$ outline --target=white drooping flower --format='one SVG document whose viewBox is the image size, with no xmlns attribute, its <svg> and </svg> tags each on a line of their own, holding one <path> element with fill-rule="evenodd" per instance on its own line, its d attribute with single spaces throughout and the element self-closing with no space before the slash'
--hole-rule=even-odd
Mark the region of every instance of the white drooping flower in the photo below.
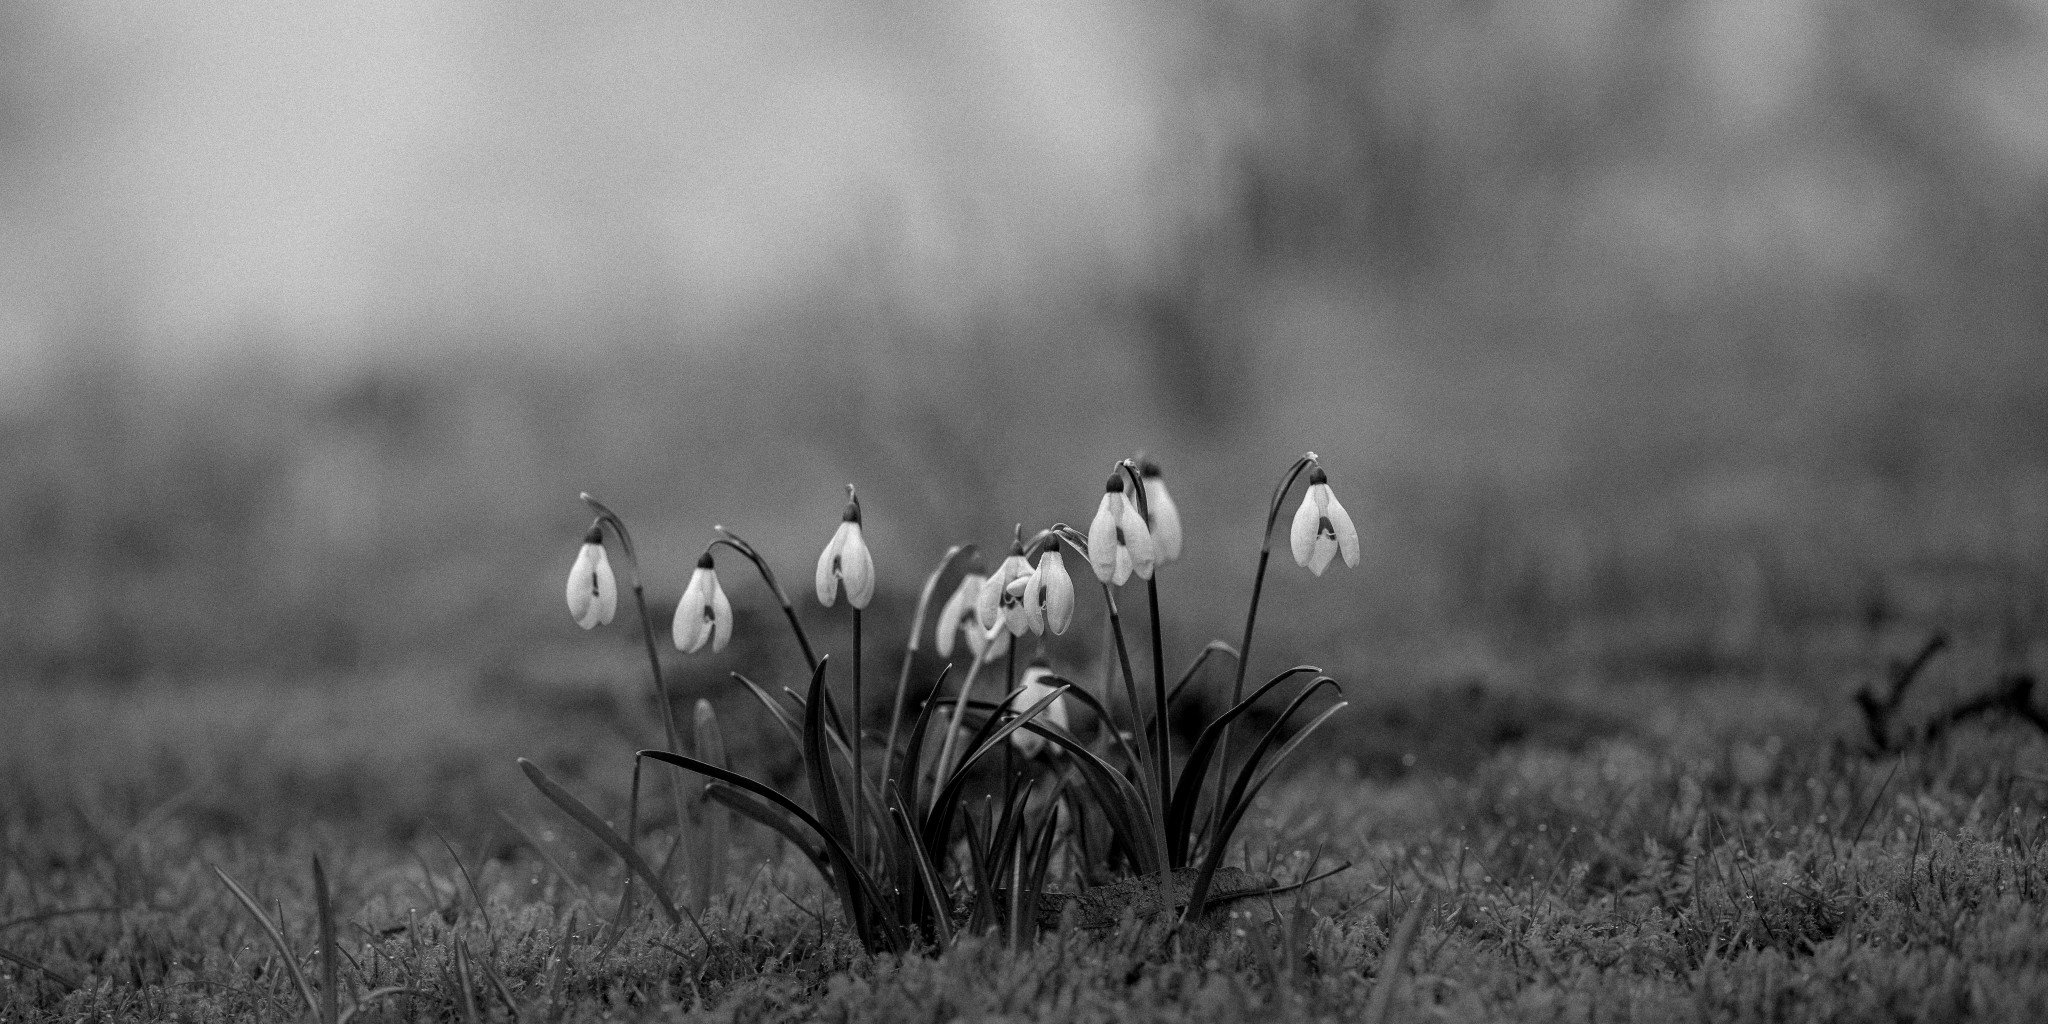
<svg viewBox="0 0 2048 1024">
<path fill-rule="evenodd" d="M 1064 565 L 1057 540 L 1050 540 L 1040 556 L 1036 569 L 1029 577 L 1022 594 L 1022 609 L 1032 630 L 1041 633 L 1048 631 L 1056 635 L 1063 634 L 1071 623 L 1074 614 L 1075 596 L 1071 578 Z"/>
<path fill-rule="evenodd" d="M 1121 587 L 1135 573 L 1142 578 L 1151 578 L 1155 563 L 1154 544 L 1149 530 L 1132 502 L 1125 493 L 1124 474 L 1118 470 L 1107 482 L 1104 495 L 1090 529 L 1088 539 L 1090 561 L 1098 580 Z"/>
<path fill-rule="evenodd" d="M 1010 554 L 982 584 L 976 607 L 978 618 L 983 629 L 992 632 L 1002 627 L 1013 637 L 1020 637 L 1031 628 L 1023 609 L 1023 585 L 1033 571 L 1029 561 L 1025 558 L 1021 542 L 1015 542 Z"/>
<path fill-rule="evenodd" d="M 617 587 L 604 545 L 601 526 L 593 524 L 588 532 L 568 577 L 566 591 L 567 604 L 576 623 L 585 630 L 611 622 L 615 615 L 617 602 Z"/>
<path fill-rule="evenodd" d="M 1008 704 L 1013 711 L 1021 712 L 1033 706 L 1057 688 L 1049 679 L 1053 673 L 1044 664 L 1034 664 L 1026 669 L 1021 680 L 1021 693 Z M 1026 727 L 1015 729 L 1009 737 L 1020 753 L 1029 757 L 1048 747 L 1049 741 Z M 1065 699 L 1063 695 L 1034 718 L 1035 722 L 1066 729 L 1069 723 Z"/>
<path fill-rule="evenodd" d="M 701 557 L 678 605 L 673 625 L 673 640 L 677 649 L 686 653 L 696 653 L 709 643 L 713 652 L 721 652 L 730 639 L 733 619 L 729 601 L 717 578 L 711 553 L 707 550 Z"/>
<path fill-rule="evenodd" d="M 843 582 L 849 604 L 856 609 L 864 609 L 872 599 L 874 588 L 874 570 L 872 558 L 862 535 L 860 506 L 849 489 L 849 501 L 841 523 L 819 558 L 815 578 L 816 592 L 820 603 L 830 608 L 835 602 L 839 588 Z"/>
<path fill-rule="evenodd" d="M 1177 507 L 1164 482 L 1160 467 L 1156 461 L 1147 458 L 1140 461 L 1140 474 L 1147 506 L 1148 525 L 1154 544 L 1156 565 L 1165 565 L 1180 558 L 1183 537 L 1180 517 Z"/>
<path fill-rule="evenodd" d="M 977 605 L 986 576 L 979 573 L 967 573 L 941 610 L 936 627 L 935 648 L 940 657 L 951 658 L 957 637 L 964 637 L 969 651 L 978 658 L 992 659 L 1006 653 L 1010 640 L 1008 631 L 997 629 L 992 632 L 980 626 Z"/>
<path fill-rule="evenodd" d="M 1356 568 L 1359 558 L 1359 541 L 1352 519 L 1332 492 L 1323 469 L 1318 465 L 1311 473 L 1310 482 L 1301 505 L 1294 516 L 1290 532 L 1290 544 L 1295 561 L 1320 576 L 1335 555 L 1341 553 L 1346 566 Z"/>
</svg>

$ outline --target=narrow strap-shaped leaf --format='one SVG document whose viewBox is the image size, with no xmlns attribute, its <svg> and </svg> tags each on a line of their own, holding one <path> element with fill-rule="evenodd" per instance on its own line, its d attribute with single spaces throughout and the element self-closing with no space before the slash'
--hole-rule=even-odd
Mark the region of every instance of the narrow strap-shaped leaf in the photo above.
<svg viewBox="0 0 2048 1024">
<path fill-rule="evenodd" d="M 553 780 L 537 765 L 523 757 L 516 761 L 534 786 L 586 830 L 621 857 L 631 871 L 645 881 L 671 924 L 682 924 L 682 916 L 671 899 L 659 876 L 634 847 L 583 802 Z"/>
<path fill-rule="evenodd" d="M 826 656 L 820 659 L 810 682 L 804 705 L 804 768 L 816 814 L 815 824 L 845 870 L 835 871 L 832 881 L 837 887 L 850 924 L 860 933 L 865 945 L 870 938 L 866 901 L 852 878 L 864 868 L 847 850 L 852 834 L 835 772 L 832 767 L 825 712 L 828 707 L 823 683 L 830 659 Z"/>
<path fill-rule="evenodd" d="M 1204 728 L 1184 765 L 1173 806 L 1168 813 L 1168 835 L 1174 862 L 1183 862 L 1191 851 L 1193 825 L 1210 762 L 1222 737 L 1236 718 L 1243 714 L 1272 689 L 1297 675 L 1321 671 L 1314 666 L 1300 665 L 1281 672 Z"/>
<path fill-rule="evenodd" d="M 1050 685 L 1070 685 L 1069 695 L 1080 701 L 1096 714 L 1102 731 L 1107 733 L 1124 758 L 1127 765 L 1136 770 L 1139 762 L 1134 751 L 1121 731 L 1117 729 L 1106 705 L 1092 693 L 1072 680 L 1057 676 L 1047 676 Z"/>
<path fill-rule="evenodd" d="M 830 882 L 833 872 L 832 861 L 825 847 L 811 834 L 805 832 L 786 812 L 749 792 L 729 785 L 721 781 L 706 783 L 706 796 L 770 828 L 785 838 L 811 861 L 822 877 Z"/>
<path fill-rule="evenodd" d="M 1281 763 L 1313 733 L 1339 711 L 1349 705 L 1341 700 L 1324 711 L 1290 739 L 1270 763 L 1265 766 L 1247 786 L 1246 777 L 1256 768 L 1273 738 L 1315 686 L 1291 703 L 1282 717 L 1261 741 L 1242 773 L 1222 816 L 1190 898 L 1188 916 L 1195 917 L 1201 913 L 1213 878 L 1225 855 L 1230 839 L 1252 801 Z"/>
<path fill-rule="evenodd" d="M 1169 692 L 1168 697 L 1169 704 L 1177 701 L 1180 695 L 1192 681 L 1208 659 L 1217 654 L 1225 654 L 1234 659 L 1238 656 L 1236 649 L 1224 641 L 1212 639 L 1193 660 Z"/>
<path fill-rule="evenodd" d="M 891 812 L 902 842 L 910 851 L 909 861 L 914 866 L 920 883 L 918 887 L 928 904 L 932 922 L 933 936 L 942 948 L 950 946 L 953 940 L 950 903 L 947 892 L 936 869 L 919 841 L 903 800 L 892 790 Z"/>
<path fill-rule="evenodd" d="M 299 966 L 297 958 L 286 942 L 280 928 L 252 897 L 220 867 L 213 865 L 213 870 L 244 908 L 256 921 L 276 949 L 288 975 L 298 989 L 310 1013 L 317 1015 L 320 1011 L 320 1005 L 311 986 Z"/>
<path fill-rule="evenodd" d="M 931 723 L 936 717 L 935 711 L 943 703 L 938 697 L 938 691 L 936 687 L 925 700 L 913 725 L 901 754 L 897 777 L 906 807 L 914 815 L 923 805 L 923 779 L 925 772 L 922 754 Z"/>
<path fill-rule="evenodd" d="M 883 905 L 872 881 L 854 860 L 844 844 L 827 830 L 818 818 L 773 788 L 733 771 L 673 752 L 650 749 L 637 751 L 636 757 L 648 758 L 703 775 L 766 799 L 817 833 L 829 852 L 835 875 L 850 876 L 850 881 L 839 876 L 829 880 L 836 885 L 845 884 L 848 889 L 862 893 L 865 899 L 878 907 Z M 885 912 L 883 921 L 896 937 L 901 937 L 900 924 Z M 843 872 L 838 870 L 842 864 L 847 869 Z"/>
<path fill-rule="evenodd" d="M 783 729 L 792 743 L 800 749 L 802 744 L 800 728 L 785 709 L 778 703 L 761 687 L 743 674 L 734 671 L 730 676 L 748 688 L 756 698 L 758 702 L 770 712 L 771 716 Z"/>
<path fill-rule="evenodd" d="M 942 667 L 918 713 L 904 746 L 891 752 L 892 762 L 888 770 L 888 778 L 897 781 L 906 807 L 913 808 L 921 806 L 917 801 L 918 781 L 922 774 L 921 750 L 935 708 L 941 703 L 937 697 L 953 667 L 949 663 Z"/>
<path fill-rule="evenodd" d="M 924 833 L 927 849 L 943 850 L 949 836 L 953 807 L 966 781 L 969 768 L 981 758 L 997 748 L 1004 739 L 1030 721 L 1072 687 L 1061 686 L 1046 694 L 1028 709 L 1005 721 L 1000 714 L 991 715 L 978 732 L 976 740 L 941 788 L 926 823 Z M 1021 686 L 996 707 L 1004 707 L 1024 690 Z"/>
<path fill-rule="evenodd" d="M 1066 730 L 1046 722 L 1033 720 L 1023 726 L 1031 732 L 1054 742 L 1071 755 L 1071 761 L 1081 773 L 1114 832 L 1124 843 L 1145 873 L 1155 873 L 1158 869 L 1149 840 L 1149 804 L 1133 782 Z M 932 846 L 935 827 L 927 825 L 927 844 L 934 849 L 943 849 L 942 845 Z M 999 706 L 981 702 L 970 702 L 977 710 L 992 711 Z M 950 831 L 950 818 L 946 823 Z"/>
</svg>

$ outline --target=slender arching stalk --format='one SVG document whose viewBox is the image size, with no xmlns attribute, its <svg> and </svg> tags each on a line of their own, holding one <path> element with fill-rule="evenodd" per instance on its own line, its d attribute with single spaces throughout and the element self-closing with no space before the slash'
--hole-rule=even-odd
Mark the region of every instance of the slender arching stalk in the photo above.
<svg viewBox="0 0 2048 1024">
<path fill-rule="evenodd" d="M 675 724 L 665 680 L 662 675 L 652 622 L 648 612 L 636 554 L 627 527 L 619 516 L 587 492 L 579 495 L 597 514 L 599 522 L 609 526 L 619 542 L 641 626 L 645 650 L 649 661 L 654 691 L 661 710 L 665 739 L 671 749 L 679 748 L 679 734 Z"/>
<path fill-rule="evenodd" d="M 789 623 L 805 659 L 808 671 L 815 671 L 819 661 L 791 602 L 763 558 L 754 547 L 734 532 L 721 525 L 714 525 L 714 531 L 722 535 L 711 542 L 711 546 L 724 545 L 748 559 L 755 567 L 780 607 Z"/>
<path fill-rule="evenodd" d="M 654 693 L 659 707 L 666 745 L 673 750 L 680 750 L 680 735 L 675 722 L 672 704 L 666 682 L 661 670 L 652 622 L 649 616 L 636 554 L 626 525 L 618 515 L 589 493 L 584 491 L 579 497 L 596 512 L 599 523 L 608 525 L 618 539 L 640 623 L 644 646 L 649 661 Z M 677 828 L 685 828 L 684 800 L 680 783 L 673 783 L 670 788 Z"/>
<path fill-rule="evenodd" d="M 1235 706 L 1242 698 L 1244 681 L 1251 654 L 1251 646 L 1266 570 L 1270 560 L 1274 529 L 1286 496 L 1296 480 L 1304 470 L 1318 461 L 1318 456 L 1312 450 L 1297 458 L 1280 480 L 1271 497 L 1244 627 L 1237 655 L 1230 706 Z M 1213 769 L 1219 786 L 1229 760 L 1232 724 L 1226 726 L 1221 736 Z M 1213 820 L 1216 809 L 1212 804 L 1211 816 Z"/>
<path fill-rule="evenodd" d="M 1120 616 L 1111 584 L 1102 583 L 1101 587 L 1108 607 L 1111 625 L 1128 699 L 1132 708 L 1134 728 L 1143 729 L 1139 717 L 1137 692 L 1127 647 L 1124 640 Z M 1170 872 L 1165 831 L 1165 806 L 1156 806 L 1151 815 L 1151 836 L 1162 875 L 1162 907 L 1170 906 Z M 1167 771 L 1164 765 L 1149 765 L 1150 757 L 1140 759 L 1141 792 L 1145 793 L 1148 805 L 1158 798 L 1159 788 L 1151 773 Z"/>
</svg>

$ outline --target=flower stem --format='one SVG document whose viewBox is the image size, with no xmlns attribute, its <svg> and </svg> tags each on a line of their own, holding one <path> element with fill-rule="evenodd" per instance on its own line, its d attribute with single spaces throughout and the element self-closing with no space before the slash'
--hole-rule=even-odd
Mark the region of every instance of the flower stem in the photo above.
<svg viewBox="0 0 2048 1024">
<path fill-rule="evenodd" d="M 1156 558 L 1153 574 L 1146 577 L 1150 621 L 1154 709 L 1152 729 L 1157 761 L 1158 791 L 1161 808 L 1170 808 L 1172 804 L 1172 778 L 1171 745 L 1168 722 L 1168 704 L 1163 663 L 1163 647 L 1156 575 Z M 1120 465 L 1128 478 L 1141 517 L 1150 527 L 1151 519 L 1148 497 L 1136 463 L 1127 458 Z"/>
<path fill-rule="evenodd" d="M 721 525 L 713 527 L 722 537 L 713 541 L 711 546 L 725 545 L 749 560 L 756 568 L 787 619 L 798 643 L 809 671 L 815 672 L 820 660 L 816 654 L 791 602 L 763 558 L 756 549 L 737 534 Z"/>
<path fill-rule="evenodd" d="M 852 606 L 852 689 L 851 726 L 848 737 L 851 750 L 854 798 L 854 856 L 866 865 L 866 832 L 865 777 L 863 768 L 862 701 L 862 613 L 860 608 Z"/>
<path fill-rule="evenodd" d="M 669 692 L 661 669 L 652 621 L 649 616 L 636 554 L 626 525 L 618 515 L 587 492 L 579 495 L 597 514 L 600 522 L 608 524 L 619 541 L 638 615 L 645 649 L 649 662 L 655 696 L 660 711 L 666 744 L 669 750 L 681 751 L 680 738 L 675 721 Z M 680 782 L 671 786 L 678 829 L 684 827 L 683 797 Z"/>
<path fill-rule="evenodd" d="M 1296 459 L 1281 479 L 1271 497 L 1243 632 L 1238 650 L 1231 699 L 1227 707 L 1235 707 L 1242 699 L 1244 682 L 1251 653 L 1251 645 L 1266 572 L 1270 559 L 1273 541 L 1273 532 L 1286 496 L 1301 473 L 1318 460 L 1314 452 L 1309 452 Z M 1211 792 L 1219 791 L 1228 768 L 1233 722 L 1224 725 L 1211 771 L 1216 782 Z M 1212 804 L 1210 817 L 1212 826 L 1220 805 Z"/>
</svg>

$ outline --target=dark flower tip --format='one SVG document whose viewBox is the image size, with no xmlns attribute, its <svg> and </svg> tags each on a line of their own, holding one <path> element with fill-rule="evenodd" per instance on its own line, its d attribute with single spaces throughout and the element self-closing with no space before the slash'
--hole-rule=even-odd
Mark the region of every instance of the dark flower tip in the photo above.
<svg viewBox="0 0 2048 1024">
<path fill-rule="evenodd" d="M 1327 484 L 1327 475 L 1323 468 L 1318 465 L 1312 469 L 1309 480 L 1310 485 L 1323 484 Z"/>
<path fill-rule="evenodd" d="M 705 569 L 714 569 L 715 567 L 712 551 L 707 548 L 701 555 L 696 564 L 698 568 Z"/>
<path fill-rule="evenodd" d="M 861 511 L 858 498 L 852 494 L 852 490 L 849 485 L 849 496 L 848 503 L 842 518 L 845 521 L 857 523 L 861 523 Z"/>
<path fill-rule="evenodd" d="M 1149 479 L 1162 477 L 1162 471 L 1159 462 L 1147 455 L 1139 455 L 1138 464 L 1141 477 Z"/>
<path fill-rule="evenodd" d="M 583 544 L 603 544 L 603 533 L 601 525 L 594 522 L 586 532 L 583 538 Z"/>
<path fill-rule="evenodd" d="M 1122 472 L 1118 471 L 1109 478 L 1106 484 L 1106 492 L 1111 493 L 1122 493 L 1125 489 L 1124 477 Z"/>
</svg>

